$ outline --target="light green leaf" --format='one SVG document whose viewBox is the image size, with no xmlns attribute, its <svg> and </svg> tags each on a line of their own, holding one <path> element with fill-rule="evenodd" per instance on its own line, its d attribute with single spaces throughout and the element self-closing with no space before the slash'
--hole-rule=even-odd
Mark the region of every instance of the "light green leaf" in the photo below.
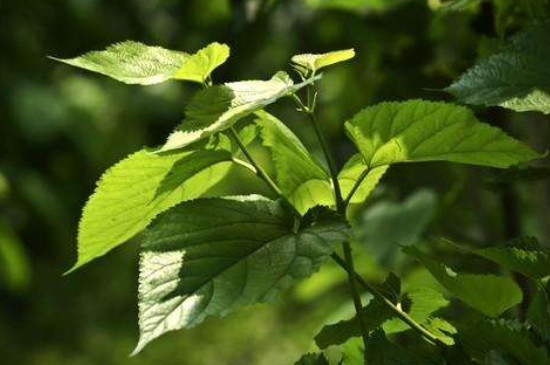
<svg viewBox="0 0 550 365">
<path fill-rule="evenodd" d="M 289 128 L 271 114 L 262 111 L 255 114 L 259 117 L 255 121 L 262 127 L 261 136 L 264 145 L 270 149 L 273 158 L 277 182 L 283 193 L 301 214 L 317 205 L 331 206 L 335 204 L 335 200 L 328 173 L 319 163 L 314 160 L 300 141 Z"/>
<path fill-rule="evenodd" d="M 198 92 L 190 101 L 186 109 L 185 119 L 169 137 L 166 143 L 158 152 L 162 152 L 182 148 L 200 139 L 229 128 L 239 120 L 283 97 L 288 96 L 316 79 L 312 78 L 295 85 L 286 72 L 279 72 L 268 81 L 246 81 L 229 83 L 208 88 Z"/>
<path fill-rule="evenodd" d="M 228 151 L 208 150 L 190 150 L 172 154 L 158 155 L 146 150 L 142 150 L 131 155 L 106 171 L 101 178 L 94 193 L 85 206 L 79 226 L 78 243 L 78 261 L 71 271 L 76 269 L 98 257 L 103 255 L 131 238 L 144 229 L 156 215 L 181 201 L 199 197 L 224 177 L 230 167 L 231 155 Z"/>
<path fill-rule="evenodd" d="M 491 351 L 496 350 L 503 354 L 509 355 L 520 364 L 531 365 L 546 365 L 550 363 L 550 359 L 544 348 L 536 346 L 531 340 L 527 328 L 515 321 L 502 319 L 498 320 L 487 320 L 476 323 L 468 328 L 460 329 L 459 334 L 461 342 L 466 350 L 476 359 L 482 360 Z"/>
<path fill-rule="evenodd" d="M 127 41 L 112 45 L 101 51 L 92 51 L 75 58 L 67 59 L 51 58 L 64 63 L 108 76 L 125 83 L 147 85 L 162 83 L 171 79 L 179 79 L 199 82 L 203 82 L 215 68 L 225 62 L 229 55 L 229 46 L 217 43 L 213 43 L 194 54 L 190 55 L 182 52 L 169 50 L 160 47 L 150 46 L 134 41 Z"/>
<path fill-rule="evenodd" d="M 424 265 L 445 289 L 471 307 L 476 309 L 490 317 L 496 317 L 515 305 L 521 303 L 523 296 L 522 291 L 512 279 L 493 275 L 481 275 L 475 274 L 457 273 L 442 263 L 432 259 L 423 254 L 414 246 L 404 247 L 403 251 L 413 256 L 423 263 Z"/>
<path fill-rule="evenodd" d="M 333 250 L 333 242 L 348 238 L 348 226 L 329 211 L 317 209 L 304 217 L 300 226 L 295 231 L 293 215 L 283 209 L 280 204 L 258 196 L 200 199 L 182 203 L 160 216 L 147 231 L 143 246 L 144 250 L 141 261 L 139 293 L 140 301 L 140 340 L 134 353 L 138 352 L 149 342 L 167 332 L 196 325 L 207 317 L 216 315 L 223 316 L 242 306 L 273 300 L 277 294 L 297 281 L 314 273 Z"/>
<path fill-rule="evenodd" d="M 533 237 L 521 237 L 511 241 L 504 245 L 491 247 L 475 250 L 474 253 L 487 259 L 495 262 L 509 270 L 517 272 L 533 279 L 539 279 L 550 276 L 550 250 L 541 246 L 539 242 Z"/>
<path fill-rule="evenodd" d="M 460 79 L 445 89 L 463 102 L 474 105 L 499 106 L 521 112 L 526 111 L 539 111 L 546 114 L 550 113 L 550 70 L 548 66 L 550 59 L 550 22 L 536 25 L 512 38 L 501 51 L 479 62 L 465 73 Z"/>
<path fill-rule="evenodd" d="M 480 4 L 481 0 L 453 0 L 445 2 L 442 6 L 441 4 L 439 10 L 444 12 L 457 11 L 461 11 L 471 7 L 476 4 Z"/>
<path fill-rule="evenodd" d="M 6 287 L 9 291 L 16 292 L 22 292 L 27 290 L 31 282 L 32 270 L 28 254 L 25 249 L 24 245 L 14 230 L 2 220 L 0 220 L 0 287 Z"/>
<path fill-rule="evenodd" d="M 412 101 L 382 103 L 365 109 L 355 115 L 351 121 L 346 122 L 346 131 L 364 157 L 366 165 L 371 169 L 381 166 L 403 162 L 434 161 L 445 161 L 476 165 L 504 168 L 537 158 L 539 155 L 524 144 L 513 139 L 497 128 L 479 122 L 469 109 L 448 103 L 411 100 Z"/>
<path fill-rule="evenodd" d="M 315 9 L 331 9 L 354 12 L 354 13 L 365 14 L 371 12 L 383 12 L 388 11 L 400 5 L 413 1 L 414 0 L 304 0 L 307 4 L 309 6 Z"/>
<path fill-rule="evenodd" d="M 354 316 L 353 318 L 336 323 L 324 326 L 320 332 L 315 337 L 315 342 L 319 348 L 324 349 L 332 345 L 342 344 L 352 337 L 361 336 L 361 330 L 359 324 L 358 317 Z M 381 300 L 374 298 L 362 309 L 363 322 L 367 331 L 373 331 L 395 315 Z M 398 303 L 401 292 L 401 283 L 398 277 L 393 274 L 390 274 L 380 289 L 394 304 Z"/>
<path fill-rule="evenodd" d="M 174 79 L 192 81 L 202 83 L 210 77 L 211 73 L 228 59 L 230 54 L 230 49 L 227 45 L 218 43 L 213 43 L 200 50 L 196 53 L 187 57 L 181 67 L 177 70 L 173 76 Z"/>
<path fill-rule="evenodd" d="M 341 171 L 339 172 L 338 177 L 343 197 L 346 198 L 351 194 L 355 184 L 360 178 L 362 181 L 357 188 L 350 199 L 350 203 L 355 204 L 360 204 L 366 201 L 381 179 L 389 167 L 388 165 L 374 168 L 369 170 L 363 158 L 360 154 L 355 154 L 347 161 Z M 363 174 L 367 175 L 362 179 Z"/>
<path fill-rule="evenodd" d="M 346 61 L 355 57 L 355 53 L 354 49 L 349 49 L 345 50 L 335 51 L 321 54 L 303 54 L 292 56 L 291 61 L 294 66 L 304 74 L 305 74 L 309 71 L 314 73 L 327 66 Z"/>
</svg>

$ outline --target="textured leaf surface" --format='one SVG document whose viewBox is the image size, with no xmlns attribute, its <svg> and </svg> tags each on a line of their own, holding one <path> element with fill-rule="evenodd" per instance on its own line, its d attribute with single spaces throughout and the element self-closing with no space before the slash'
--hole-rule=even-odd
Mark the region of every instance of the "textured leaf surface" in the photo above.
<svg viewBox="0 0 550 365">
<path fill-rule="evenodd" d="M 178 79 L 203 82 L 215 68 L 225 62 L 229 55 L 229 47 L 218 43 L 214 43 L 192 55 L 177 51 L 168 50 L 160 47 L 150 46 L 134 41 L 128 41 L 112 45 L 101 51 L 92 51 L 78 57 L 70 59 L 54 59 L 64 63 L 108 76 L 125 83 L 147 85 L 161 83 L 171 79 Z"/>
<path fill-rule="evenodd" d="M 445 161 L 476 165 L 504 168 L 534 159 L 539 156 L 526 145 L 508 136 L 499 129 L 479 122 L 470 110 L 463 107 L 441 102 L 430 102 L 419 100 L 383 103 L 364 109 L 345 124 L 348 134 L 363 156 L 366 164 L 371 169 L 377 167 L 402 162 L 433 161 Z"/>
<path fill-rule="evenodd" d="M 229 83 L 208 88 L 197 93 L 190 101 L 186 109 L 185 119 L 169 137 L 167 141 L 160 151 L 167 151 L 181 148 L 200 139 L 231 127 L 237 121 L 291 93 L 314 81 L 313 77 L 300 84 L 295 85 L 286 72 L 279 72 L 268 81 L 245 81 Z"/>
<path fill-rule="evenodd" d="M 335 200 L 328 173 L 320 164 L 313 159 L 307 150 L 291 130 L 275 117 L 262 111 L 255 114 L 259 117 L 256 121 L 262 128 L 261 135 L 263 145 L 269 148 L 273 158 L 277 182 L 283 193 L 302 215 L 311 208 L 317 205 L 331 206 L 335 204 Z"/>
<path fill-rule="evenodd" d="M 437 280 L 444 287 L 452 294 L 470 306 L 490 317 L 497 317 L 508 309 L 522 302 L 523 296 L 522 291 L 512 279 L 493 275 L 482 275 L 461 273 L 457 273 L 442 263 L 426 256 L 413 246 L 403 248 L 405 252 L 415 257 L 424 264 L 424 265 Z"/>
<path fill-rule="evenodd" d="M 317 209 L 314 220 L 308 214 L 297 231 L 293 233 L 294 221 L 292 215 L 282 209 L 279 203 L 255 196 L 228 199 L 219 198 L 201 199 L 182 203 L 159 217 L 148 230 L 143 245 L 144 250 L 141 261 L 139 293 L 140 301 L 140 340 L 135 352 L 139 352 L 147 343 L 166 332 L 192 326 L 209 316 L 218 315 L 222 316 L 242 306 L 270 300 L 293 283 L 314 273 L 333 250 L 333 242 L 347 239 L 347 225 L 327 212 L 321 214 Z"/>
<path fill-rule="evenodd" d="M 338 175 L 338 178 L 343 196 L 346 198 L 350 195 L 356 182 L 361 178 L 367 169 L 366 176 L 362 181 L 352 196 L 350 203 L 355 204 L 359 204 L 365 202 L 390 166 L 385 165 L 368 170 L 363 158 L 359 153 L 351 157 L 346 163 Z"/>
<path fill-rule="evenodd" d="M 469 104 L 491 106 L 499 106 L 518 111 L 539 111 L 545 113 L 550 113 L 550 70 L 548 66 L 550 59 L 550 23 L 544 23 L 533 27 L 517 35 L 501 51 L 486 59 L 479 62 L 464 74 L 461 78 L 446 89 L 460 100 Z"/>
<path fill-rule="evenodd" d="M 522 237 L 511 241 L 505 245 L 485 248 L 473 251 L 478 255 L 495 262 L 508 269 L 522 274 L 533 279 L 539 279 L 550 276 L 550 250 L 541 246 L 535 238 L 531 237 Z"/>
<path fill-rule="evenodd" d="M 503 319 L 498 320 L 489 320 L 480 322 L 470 327 L 459 332 L 461 342 L 469 353 L 477 359 L 482 359 L 491 351 L 496 350 L 511 357 L 520 364 L 539 365 L 545 365 L 550 363 L 550 359 L 544 348 L 536 346 L 531 340 L 528 332 L 526 328 L 517 322 Z"/>
<path fill-rule="evenodd" d="M 108 170 L 101 178 L 94 193 L 85 206 L 79 226 L 78 243 L 78 260 L 73 270 L 104 254 L 128 240 L 144 229 L 156 215 L 183 200 L 197 198 L 218 182 L 228 171 L 232 154 L 225 151 L 208 150 L 186 151 L 172 154 L 158 155 L 146 150 L 142 150 L 131 155 Z"/>
<path fill-rule="evenodd" d="M 355 57 L 355 53 L 354 49 L 348 49 L 319 54 L 305 54 L 297 55 L 292 57 L 291 61 L 299 70 L 306 71 L 310 71 L 315 72 L 327 66 L 346 61 Z"/>
</svg>

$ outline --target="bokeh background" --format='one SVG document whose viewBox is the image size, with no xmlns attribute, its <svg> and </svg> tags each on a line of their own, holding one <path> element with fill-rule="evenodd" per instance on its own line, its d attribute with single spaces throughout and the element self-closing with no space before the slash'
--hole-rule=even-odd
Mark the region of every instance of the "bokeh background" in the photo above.
<svg viewBox="0 0 550 365">
<path fill-rule="evenodd" d="M 294 287 L 273 304 L 252 306 L 222 319 L 210 319 L 197 328 L 170 334 L 152 343 L 139 357 L 128 357 L 137 339 L 137 239 L 69 276 L 61 276 L 74 262 L 79 213 L 103 170 L 144 145 L 157 146 L 182 118 L 183 106 L 197 86 L 175 82 L 146 87 L 124 85 L 110 79 L 54 63 L 45 56 L 71 57 L 127 39 L 192 52 L 215 40 L 232 46 L 232 58 L 214 74 L 216 82 L 246 79 L 266 79 L 280 69 L 288 70 L 291 55 L 355 47 L 358 57 L 327 72 L 320 84 L 319 114 L 341 165 L 353 151 L 343 132 L 343 122 L 365 106 L 381 101 L 417 98 L 452 100 L 441 90 L 478 59 L 495 51 L 505 37 L 525 25 L 526 16 L 515 0 L 486 1 L 461 13 L 440 13 L 437 0 L 0 0 L 0 362 L 7 365 L 236 364 L 290 364 L 313 347 L 312 337 L 323 324 L 347 316 L 351 308 L 343 274 L 328 263 L 318 275 Z M 421 282 L 430 286 L 433 280 L 399 253 L 398 245 L 422 241 L 446 251 L 440 236 L 481 246 L 519 234 L 531 234 L 548 243 L 550 190 L 542 176 L 502 184 L 496 170 L 431 163 L 393 168 L 367 205 L 354 208 L 353 217 L 357 232 L 356 252 L 359 270 L 374 281 L 381 281 L 391 267 L 405 277 L 405 286 Z M 476 111 L 482 120 L 501 127 L 543 152 L 549 146 L 550 118 L 534 113 L 513 113 L 494 108 Z M 320 154 L 311 127 L 288 100 L 268 109 L 283 119 L 316 155 Z M 227 181 L 213 193 L 269 193 L 261 184 L 241 171 L 232 171 Z M 253 150 L 267 163 L 267 153 L 256 145 Z M 466 269 L 477 270 L 480 264 L 474 260 Z"/>
</svg>

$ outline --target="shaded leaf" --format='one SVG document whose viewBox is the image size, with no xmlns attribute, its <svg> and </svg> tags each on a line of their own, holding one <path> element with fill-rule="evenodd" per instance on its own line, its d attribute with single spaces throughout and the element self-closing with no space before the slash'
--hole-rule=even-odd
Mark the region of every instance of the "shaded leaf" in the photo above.
<svg viewBox="0 0 550 365">
<path fill-rule="evenodd" d="M 367 364 L 386 365 L 417 365 L 440 364 L 445 363 L 441 360 L 435 360 L 410 348 L 403 347 L 387 340 L 382 331 L 378 331 L 371 335 L 365 349 L 365 356 Z"/>
<path fill-rule="evenodd" d="M 283 209 L 279 203 L 257 196 L 228 198 L 204 198 L 182 203 L 157 218 L 145 236 L 140 266 L 139 307 L 140 340 L 134 352 L 138 352 L 149 342 L 167 332 L 196 325 L 207 317 L 216 315 L 223 316 L 242 306 L 273 300 L 277 294 L 297 281 L 314 273 L 333 250 L 332 242 L 344 240 L 348 237 L 348 226 L 341 219 L 335 220 L 332 214 L 316 214 L 318 220 L 295 231 L 293 215 Z"/>
<path fill-rule="evenodd" d="M 533 237 L 521 237 L 511 241 L 504 245 L 500 246 L 496 246 L 475 250 L 474 253 L 487 259 L 495 262 L 507 269 L 513 271 L 520 273 L 532 279 L 540 279 L 544 277 L 550 276 L 550 250 L 541 246 L 539 242 Z"/>
<path fill-rule="evenodd" d="M 488 320 L 479 322 L 458 332 L 463 345 L 470 354 L 476 359 L 482 360 L 492 351 L 496 350 L 502 354 L 509 356 L 521 364 L 530 365 L 545 365 L 550 363 L 550 359 L 544 348 L 536 346 L 531 340 L 527 329 L 516 321 L 502 319 L 498 320 Z"/>
<path fill-rule="evenodd" d="M 502 50 L 488 58 L 480 61 L 450 86 L 446 90 L 463 102 L 474 105 L 499 106 L 521 112 L 526 111 L 539 111 L 545 113 L 550 113 L 550 72 L 548 65 L 550 58 L 550 23 L 536 25 L 512 38 Z"/>
<path fill-rule="evenodd" d="M 422 253 L 414 246 L 404 247 L 403 251 L 413 256 L 423 263 L 424 265 L 443 287 L 448 290 L 451 294 L 470 306 L 490 317 L 496 317 L 508 309 L 522 302 L 523 296 L 522 291 L 512 279 L 493 275 L 484 275 L 461 273 L 457 273 L 442 263 L 428 257 Z"/>
<path fill-rule="evenodd" d="M 144 229 L 156 215 L 182 201 L 199 197 L 224 177 L 230 167 L 231 155 L 228 151 L 208 150 L 195 150 L 163 155 L 158 155 L 146 150 L 141 150 L 129 156 L 112 167 L 104 173 L 98 183 L 94 193 L 90 198 L 84 208 L 79 226 L 78 241 L 78 260 L 71 271 L 108 252 L 131 238 Z"/>
<path fill-rule="evenodd" d="M 550 306 L 549 285 L 547 281 L 539 283 L 536 293 L 531 302 L 528 309 L 526 321 L 533 327 L 538 335 L 545 341 L 550 342 Z"/>
</svg>

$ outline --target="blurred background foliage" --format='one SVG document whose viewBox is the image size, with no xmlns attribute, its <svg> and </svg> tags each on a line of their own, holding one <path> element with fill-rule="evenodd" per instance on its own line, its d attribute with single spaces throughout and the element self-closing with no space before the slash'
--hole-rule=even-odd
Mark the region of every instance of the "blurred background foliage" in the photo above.
<svg viewBox="0 0 550 365">
<path fill-rule="evenodd" d="M 182 117 L 183 106 L 197 86 L 174 82 L 149 87 L 129 86 L 51 62 L 46 56 L 70 57 L 123 40 L 133 40 L 192 52 L 213 41 L 227 42 L 232 48 L 231 60 L 215 73 L 215 81 L 267 78 L 279 69 L 287 69 L 291 55 L 355 47 L 358 55 L 353 61 L 328 71 L 320 85 L 319 117 L 330 134 L 331 142 L 341 164 L 353 151 L 343 132 L 343 122 L 363 107 L 384 100 L 401 100 L 411 98 L 450 99 L 441 90 L 477 59 L 495 51 L 505 38 L 524 25 L 529 14 L 516 0 L 469 1 L 474 4 L 462 12 L 440 11 L 441 0 L 29 0 L 0 2 L 0 354 L 3 364 L 77 365 L 98 364 L 290 364 L 313 346 L 312 338 L 322 325 L 352 314 L 344 273 L 329 263 L 316 276 L 300 284 L 273 305 L 254 306 L 222 319 L 210 319 L 198 328 L 169 334 L 135 358 L 127 357 L 137 339 L 137 239 L 108 256 L 69 276 L 61 277 L 75 259 L 77 226 L 81 208 L 104 169 L 144 145 L 159 145 Z M 436 285 L 431 277 L 399 254 L 399 245 L 426 242 L 452 262 L 456 253 L 440 242 L 440 236 L 475 245 L 500 242 L 515 234 L 533 234 L 546 243 L 550 237 L 549 213 L 550 189 L 544 179 L 517 178 L 514 185 L 500 183 L 495 170 L 431 163 L 393 168 L 367 205 L 354 207 L 353 217 L 357 230 L 357 263 L 359 270 L 374 281 L 381 281 L 391 267 L 404 277 L 404 286 Z M 502 127 L 541 151 L 547 148 L 550 133 L 549 118 L 535 113 L 515 113 L 497 109 L 485 109 L 477 114 L 482 120 Z M 319 153 L 311 127 L 287 100 L 269 109 L 284 120 L 314 152 Z M 233 170 L 229 180 L 215 189 L 226 193 L 269 192 L 251 176 Z M 480 261 L 473 260 L 466 269 L 475 270 Z M 256 145 L 255 152 L 267 158 L 266 152 Z"/>
</svg>

